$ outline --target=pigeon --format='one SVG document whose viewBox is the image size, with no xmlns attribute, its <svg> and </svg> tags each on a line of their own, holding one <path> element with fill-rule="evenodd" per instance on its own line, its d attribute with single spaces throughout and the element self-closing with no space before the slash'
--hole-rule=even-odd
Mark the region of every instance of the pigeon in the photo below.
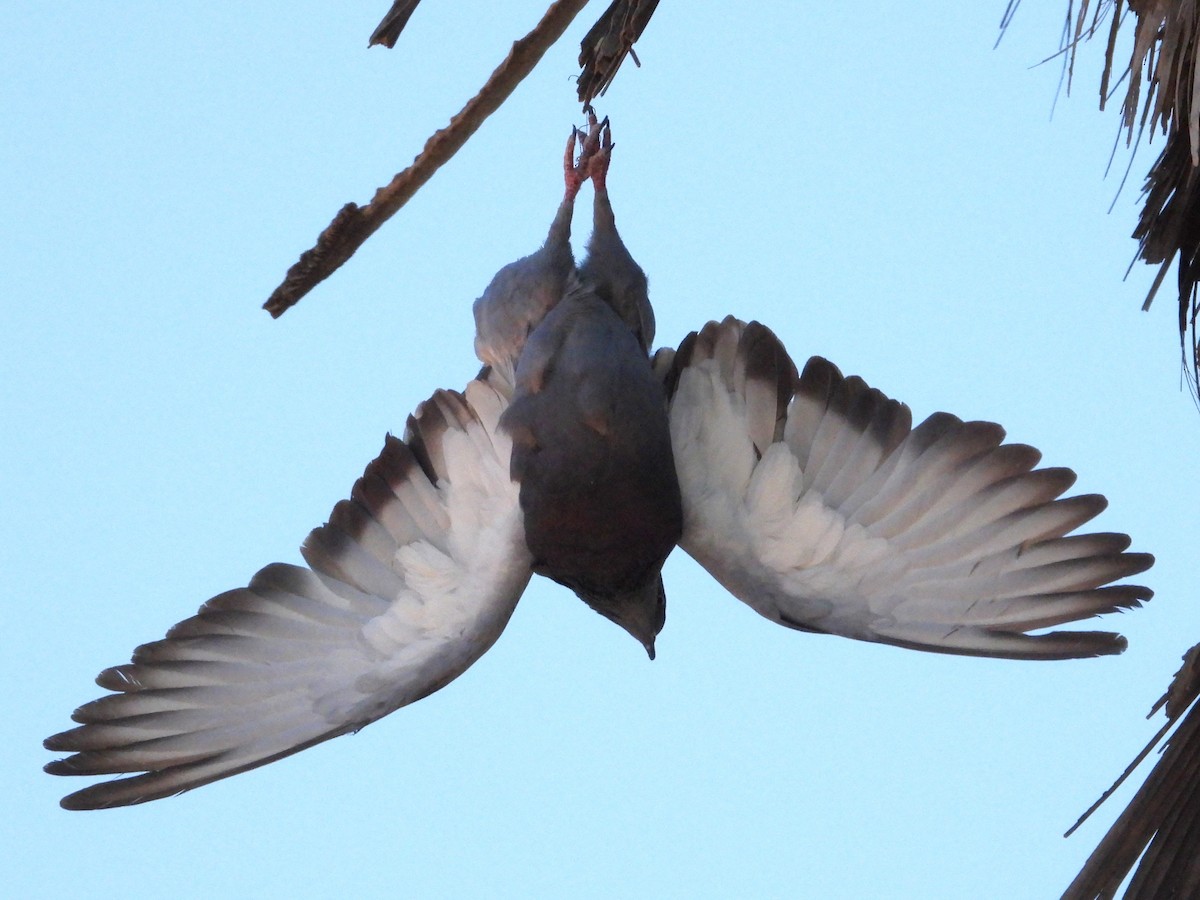
<svg viewBox="0 0 1200 900">
<path fill-rule="evenodd" d="M 1070 534 L 1106 507 L 1099 494 L 1062 498 L 1075 479 L 1068 468 L 1036 468 L 1040 455 L 1030 446 L 1005 443 L 1003 428 L 938 412 L 913 428 L 909 408 L 815 356 L 800 371 L 768 327 L 728 317 L 650 355 L 655 330 L 645 276 L 619 238 L 607 189 L 612 129 L 590 113 L 587 133 L 573 131 L 564 157 L 565 194 L 541 249 L 500 270 L 474 306 L 480 373 L 462 392 L 439 390 L 417 407 L 400 439 L 391 436 L 326 524 L 312 531 L 300 549 L 307 566 L 270 564 L 242 587 L 211 598 L 198 612 L 96 679 L 110 693 L 75 710 L 76 727 L 46 739 L 47 749 L 72 754 L 45 766 L 55 775 L 118 776 L 66 796 L 65 809 L 111 808 L 165 798 L 273 761 L 377 720 L 440 689 L 465 671 L 498 639 L 533 574 L 555 579 L 632 635 L 652 658 L 666 612 L 661 566 L 676 544 L 698 561 L 731 593 L 766 618 L 789 628 L 936 652 L 1021 659 L 1059 659 L 1119 653 L 1125 639 L 1111 633 L 1044 629 L 1139 605 L 1153 595 L 1146 587 L 1117 582 L 1153 564 L 1123 533 Z M 575 197 L 587 179 L 595 187 L 594 230 L 584 262 L 576 267 L 569 243 Z"/>
<path fill-rule="evenodd" d="M 682 534 L 682 508 L 671 443 L 664 386 L 653 370 L 648 351 L 655 332 L 645 276 L 620 239 L 605 184 L 612 146 L 610 129 L 592 114 L 588 169 L 596 190 L 593 231 L 586 258 L 563 296 L 529 335 L 516 366 L 516 385 L 511 404 L 499 422 L 513 439 L 512 476 L 519 483 L 526 542 L 534 557 L 534 570 L 570 588 L 593 609 L 625 628 L 654 659 L 654 639 L 665 622 L 665 593 L 660 574 L 664 562 Z M 595 135 L 603 128 L 603 146 L 595 148 Z"/>
</svg>

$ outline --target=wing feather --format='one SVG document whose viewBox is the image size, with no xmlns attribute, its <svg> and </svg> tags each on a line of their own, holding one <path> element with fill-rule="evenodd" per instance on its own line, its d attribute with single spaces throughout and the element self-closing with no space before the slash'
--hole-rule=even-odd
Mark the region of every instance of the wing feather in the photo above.
<svg viewBox="0 0 1200 900">
<path fill-rule="evenodd" d="M 114 693 L 79 707 L 72 716 L 79 726 L 47 739 L 46 748 L 74 754 L 45 767 L 55 775 L 131 775 L 83 789 L 63 799 L 63 807 L 74 809 L 120 806 L 165 797 L 264 764 L 365 725 L 444 686 L 471 665 L 498 638 L 531 574 L 515 487 L 508 475 L 511 444 L 496 426 L 507 401 L 501 390 L 477 380 L 462 394 L 439 391 L 410 418 L 404 441 L 388 436 L 384 448 L 323 526 L 310 533 L 301 550 L 309 568 L 274 563 L 258 571 L 247 586 L 212 597 L 197 614 L 170 628 L 165 639 L 139 646 L 130 663 L 102 671 L 96 682 Z"/>
<path fill-rule="evenodd" d="M 1028 632 L 1138 605 L 1152 595 L 1144 586 L 1111 583 L 1146 570 L 1154 560 L 1147 554 L 1127 552 L 1129 537 L 1118 534 L 1067 535 L 1105 509 L 1104 497 L 1087 495 L 1061 499 L 1076 479 L 1068 468 L 1035 468 L 1041 456 L 1033 447 L 1006 443 L 1002 427 L 938 412 L 913 428 L 909 409 L 817 357 L 799 375 L 777 339 L 763 326 L 729 318 L 690 336 L 658 366 L 670 395 L 673 446 L 683 495 L 685 525 L 681 545 L 734 594 L 765 616 L 790 627 L 941 652 L 1019 658 L 1060 658 L 1120 652 L 1125 640 L 1114 634 L 1069 631 L 1032 635 Z"/>
</svg>

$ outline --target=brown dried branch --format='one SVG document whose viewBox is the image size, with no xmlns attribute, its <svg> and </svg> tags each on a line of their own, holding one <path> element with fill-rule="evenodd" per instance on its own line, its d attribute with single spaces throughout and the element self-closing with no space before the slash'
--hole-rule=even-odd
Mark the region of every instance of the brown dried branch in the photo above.
<svg viewBox="0 0 1200 900">
<path fill-rule="evenodd" d="M 498 108 L 561 35 L 586 4 L 587 0 L 555 0 L 533 31 L 514 43 L 508 56 L 496 69 L 483 87 L 446 126 L 429 138 L 422 151 L 408 168 L 395 176 L 388 185 L 378 190 L 368 205 L 346 204 L 319 237 L 315 246 L 303 253 L 263 306 L 274 317 L 278 317 L 339 267 L 389 218 L 406 203 L 433 174 L 458 151 L 487 118 Z"/>
</svg>

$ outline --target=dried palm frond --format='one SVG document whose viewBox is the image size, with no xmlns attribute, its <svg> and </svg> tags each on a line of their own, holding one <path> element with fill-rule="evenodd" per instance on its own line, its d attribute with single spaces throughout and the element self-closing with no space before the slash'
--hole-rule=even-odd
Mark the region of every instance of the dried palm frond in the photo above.
<svg viewBox="0 0 1200 900">
<path fill-rule="evenodd" d="M 1138 792 L 1098 845 L 1063 896 L 1063 900 L 1090 900 L 1113 897 L 1136 863 L 1137 868 L 1124 896 L 1126 900 L 1155 900 L 1159 898 L 1190 898 L 1200 896 L 1200 707 L 1195 702 L 1200 693 L 1200 644 L 1188 651 L 1166 694 L 1152 708 L 1150 716 L 1165 706 L 1167 722 L 1116 782 L 1067 834 L 1071 834 L 1116 789 L 1142 760 L 1166 737 L 1161 756 Z"/>
<path fill-rule="evenodd" d="M 641 37 L 660 0 L 614 0 L 582 40 L 579 60 L 582 70 L 578 84 L 579 99 L 586 104 L 606 91 L 627 55 L 632 55 L 636 65 L 641 65 L 631 46 Z"/>
<path fill-rule="evenodd" d="M 1073 0 L 1069 0 L 1067 15 L 1069 68 L 1073 70 L 1075 53 L 1081 41 L 1101 31 L 1104 21 L 1108 19 L 1108 35 L 1099 104 L 1104 108 L 1115 71 L 1118 33 L 1131 12 L 1135 21 L 1129 61 L 1116 74 L 1128 80 L 1121 111 L 1128 145 L 1144 132 L 1165 134 L 1166 145 L 1148 174 L 1143 189 L 1144 207 L 1133 235 L 1139 242 L 1139 258 L 1160 268 L 1142 308 L 1148 308 L 1172 263 L 1178 260 L 1179 330 L 1190 382 L 1195 390 L 1200 372 L 1200 345 L 1195 324 L 1200 306 L 1197 288 L 1200 283 L 1200 182 L 1196 176 L 1200 165 L 1200 73 L 1197 69 L 1197 46 L 1200 29 L 1200 2 L 1196 0 L 1097 0 L 1082 0 L 1076 13 Z"/>
</svg>

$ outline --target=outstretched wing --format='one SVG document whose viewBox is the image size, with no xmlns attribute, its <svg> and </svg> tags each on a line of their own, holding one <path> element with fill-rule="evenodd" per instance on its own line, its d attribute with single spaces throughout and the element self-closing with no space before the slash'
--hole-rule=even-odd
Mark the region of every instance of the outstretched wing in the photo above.
<svg viewBox="0 0 1200 900">
<path fill-rule="evenodd" d="M 273 563 L 258 572 L 247 587 L 219 595 L 169 631 L 165 639 L 138 647 L 131 663 L 104 670 L 96 682 L 113 693 L 78 708 L 72 717 L 82 725 L 47 739 L 46 748 L 75 754 L 46 766 L 48 772 L 63 775 L 132 775 L 89 787 L 63 799 L 65 809 L 86 809 L 127 805 L 165 797 L 264 764 L 365 725 L 446 685 L 476 661 L 500 636 L 531 573 L 518 504 L 518 488 L 509 478 L 511 443 L 496 427 L 507 399 L 485 381 L 473 381 L 463 394 L 439 391 L 410 418 L 404 442 L 388 435 L 383 451 L 354 486 L 350 499 L 336 504 L 328 523 L 310 533 L 301 550 L 310 568 Z"/>
<path fill-rule="evenodd" d="M 1065 535 L 1097 515 L 1107 503 L 1099 494 L 1058 499 L 1076 479 L 1064 468 L 1033 469 L 1041 455 L 1029 446 L 1003 443 L 1003 428 L 938 412 L 913 429 L 909 409 L 820 358 L 811 359 L 800 376 L 777 338 L 763 326 L 727 318 L 687 337 L 675 354 L 661 350 L 655 361 L 671 396 L 671 434 L 685 511 L 682 546 L 731 592 L 766 617 L 794 628 L 941 652 L 1012 658 L 1068 658 L 1120 652 L 1126 644 L 1119 635 L 1096 632 L 1025 633 L 1137 605 L 1152 595 L 1145 587 L 1109 583 L 1146 570 L 1154 560 L 1149 554 L 1126 553 L 1130 538 L 1121 534 Z"/>
</svg>

